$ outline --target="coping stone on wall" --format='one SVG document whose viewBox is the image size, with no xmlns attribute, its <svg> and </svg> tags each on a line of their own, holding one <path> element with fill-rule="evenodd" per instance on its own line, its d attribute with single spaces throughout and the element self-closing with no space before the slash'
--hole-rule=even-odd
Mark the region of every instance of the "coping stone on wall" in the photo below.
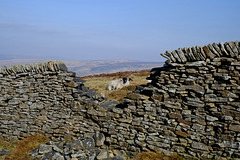
<svg viewBox="0 0 240 160">
<path fill-rule="evenodd" d="M 33 72 L 42 73 L 48 71 L 52 71 L 54 72 L 59 71 L 63 71 L 68 72 L 68 68 L 67 67 L 63 62 L 59 61 L 47 61 L 49 62 L 41 63 L 34 63 L 30 65 L 29 64 L 17 65 L 4 66 L 0 67 L 0 74 L 7 75 L 15 74 L 20 73 Z"/>
<path fill-rule="evenodd" d="M 180 48 L 177 50 L 173 50 L 172 52 L 168 51 L 167 50 L 164 54 L 162 53 L 159 54 L 163 56 L 163 57 L 168 59 L 166 62 L 167 64 L 174 63 L 186 64 L 188 62 L 200 61 L 204 61 L 207 59 L 211 59 L 211 60 L 217 57 L 221 57 L 226 56 L 232 58 L 239 58 L 240 56 L 240 45 L 239 41 L 234 41 L 236 42 L 231 41 L 233 42 L 224 42 L 226 43 L 221 42 L 217 44 L 215 43 L 206 45 L 201 47 L 199 46 L 192 47 L 186 48 Z"/>
</svg>

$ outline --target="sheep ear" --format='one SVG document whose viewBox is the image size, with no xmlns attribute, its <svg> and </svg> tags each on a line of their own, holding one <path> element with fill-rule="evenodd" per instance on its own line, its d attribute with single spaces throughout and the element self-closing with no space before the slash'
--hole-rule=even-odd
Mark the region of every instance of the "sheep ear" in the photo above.
<svg viewBox="0 0 240 160">
<path fill-rule="evenodd" d="M 133 79 L 129 78 L 129 81 L 133 81 Z"/>
</svg>

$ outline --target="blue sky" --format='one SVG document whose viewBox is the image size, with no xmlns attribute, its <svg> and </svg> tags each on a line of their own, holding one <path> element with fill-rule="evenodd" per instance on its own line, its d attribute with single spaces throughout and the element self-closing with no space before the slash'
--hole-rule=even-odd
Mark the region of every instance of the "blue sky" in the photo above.
<svg viewBox="0 0 240 160">
<path fill-rule="evenodd" d="M 0 56 L 12 55 L 25 58 L 84 60 L 128 59 L 128 60 L 151 61 L 160 62 L 166 60 L 158 54 L 163 53 L 167 50 L 173 50 L 182 47 L 188 47 L 198 45 L 204 45 L 215 42 L 240 40 L 240 0 L 0 0 Z"/>
</svg>

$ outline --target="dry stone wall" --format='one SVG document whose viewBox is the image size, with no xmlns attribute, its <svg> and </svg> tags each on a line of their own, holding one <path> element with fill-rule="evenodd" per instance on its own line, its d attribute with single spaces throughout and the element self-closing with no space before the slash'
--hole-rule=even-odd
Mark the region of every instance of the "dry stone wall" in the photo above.
<svg viewBox="0 0 240 160">
<path fill-rule="evenodd" d="M 74 158 L 103 159 L 111 158 L 114 159 L 125 159 L 125 151 L 110 149 L 110 142 L 109 125 L 105 128 L 100 128 L 112 123 L 108 120 L 117 116 L 114 108 L 119 102 L 108 100 L 100 94 L 96 93 L 95 91 L 84 86 L 85 81 L 78 78 L 74 72 L 68 72 L 66 65 L 58 61 L 53 62 L 48 62 L 29 65 L 6 66 L 0 67 L 0 136 L 5 139 L 15 140 L 16 139 L 22 139 L 32 135 L 41 133 L 49 137 L 51 141 L 28 153 L 36 158 L 44 159 L 70 159 Z M 2 151 L 1 153 L 8 153 L 8 151 Z"/>
<path fill-rule="evenodd" d="M 160 148 L 169 151 L 187 153 L 193 156 L 209 158 L 223 157 L 240 158 L 239 150 L 240 150 L 240 66 L 240 52 L 239 42 L 227 42 L 225 44 L 226 50 L 218 50 L 218 56 L 209 56 L 201 61 L 194 59 L 186 59 L 190 61 L 183 61 L 179 59 L 169 58 L 165 67 L 152 69 L 150 77 L 153 81 L 145 86 L 138 86 L 134 92 L 129 94 L 125 102 L 130 106 L 134 106 L 134 110 L 132 110 L 133 122 L 135 121 L 134 126 L 139 126 L 142 131 L 137 133 L 135 142 L 145 150 L 151 149 L 156 151 Z M 210 53 L 209 46 L 215 46 L 211 44 L 202 48 L 209 48 L 201 51 L 202 55 L 206 55 Z M 174 53 L 180 53 L 174 50 L 171 55 L 177 57 Z M 184 49 L 189 51 L 195 47 Z M 184 55 L 177 54 L 179 58 Z M 221 48 L 222 43 L 218 44 Z M 231 46 L 232 50 L 227 45 Z"/>
<path fill-rule="evenodd" d="M 41 131 L 54 141 L 42 146 L 31 153 L 38 157 L 55 156 L 67 159 L 72 158 L 89 157 L 93 154 L 93 159 L 101 159 L 100 153 L 104 154 L 106 158 L 116 158 L 120 153 L 131 157 L 139 152 L 150 151 L 162 152 L 169 154 L 176 152 L 188 156 L 216 159 L 220 157 L 231 158 L 240 158 L 239 152 L 240 148 L 240 81 L 239 77 L 240 71 L 240 52 L 239 41 L 207 45 L 203 47 L 191 47 L 183 50 L 191 50 L 193 55 L 176 51 L 165 53 L 168 60 L 164 67 L 152 69 L 150 76 L 152 82 L 145 85 L 137 86 L 134 92 L 129 93 L 122 104 L 108 100 L 94 91 L 85 87 L 83 81 L 76 77 L 74 73 L 68 72 L 66 66 L 60 62 L 50 62 L 34 67 L 19 67 L 24 69 L 19 69 L 15 66 L 1 68 L 0 75 L 1 82 L 0 111 L 0 135 L 5 138 L 23 138 Z M 59 140 L 63 141 L 71 137 L 81 149 L 70 151 L 66 149 L 76 145 L 69 142 L 60 145 L 56 144 Z M 96 134 L 104 136 L 101 145 L 97 146 Z M 87 151 L 86 144 L 94 144 L 92 148 Z M 188 58 L 197 57 L 200 53 L 205 59 Z M 186 60 L 178 59 L 174 52 L 180 57 L 185 56 Z M 199 48 L 195 53 L 193 48 Z M 215 47 L 215 53 L 211 47 Z"/>
<path fill-rule="evenodd" d="M 0 73 L 0 91 L 1 89 L 0 98 L 0 132 L 2 137 L 7 138 L 20 139 L 36 133 L 40 131 L 51 137 L 53 139 L 57 139 L 61 140 L 65 137 L 74 135 L 83 136 L 87 136 L 84 134 L 89 134 L 94 133 L 100 129 L 98 125 L 86 115 L 86 107 L 90 108 L 94 106 L 104 106 L 103 110 L 105 111 L 116 105 L 119 102 L 107 101 L 106 98 L 92 90 L 84 86 L 84 80 L 77 78 L 73 72 L 67 72 L 67 67 L 61 62 L 46 62 L 48 63 L 43 63 L 31 65 L 20 65 L 16 66 L 2 67 Z"/>
</svg>

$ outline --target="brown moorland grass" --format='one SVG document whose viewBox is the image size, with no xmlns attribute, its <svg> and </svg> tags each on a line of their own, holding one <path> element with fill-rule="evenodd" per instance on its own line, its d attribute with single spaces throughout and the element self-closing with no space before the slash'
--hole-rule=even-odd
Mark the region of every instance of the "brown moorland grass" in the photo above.
<svg viewBox="0 0 240 160">
<path fill-rule="evenodd" d="M 8 149 L 11 149 L 11 152 L 5 156 L 4 157 L 5 160 L 26 160 L 30 159 L 30 155 L 29 157 L 28 153 L 29 152 L 34 149 L 40 146 L 40 144 L 47 143 L 45 142 L 49 141 L 48 137 L 44 136 L 40 134 L 36 134 L 28 137 L 14 144 L 13 143 L 14 147 Z M 7 149 L 7 148 L 8 147 L 4 148 Z"/>
<path fill-rule="evenodd" d="M 0 138 L 0 150 L 11 150 L 17 145 L 18 141 L 12 141 L 6 140 L 2 138 Z M 5 160 L 5 157 L 7 156 L 2 156 L 1 155 L 0 160 Z"/>
<path fill-rule="evenodd" d="M 172 156 L 167 156 L 162 153 L 158 153 L 147 151 L 149 152 L 143 152 L 136 155 L 133 159 L 134 160 L 180 160 L 182 159 L 179 155 L 175 154 L 170 155 Z"/>
<path fill-rule="evenodd" d="M 150 74 L 150 70 L 145 70 L 141 71 L 137 71 L 131 72 L 133 71 L 125 72 L 120 72 L 109 74 L 104 74 L 96 75 L 81 77 L 79 78 L 86 80 L 86 82 L 84 83 L 86 87 L 88 87 L 91 89 L 93 89 L 99 93 L 103 94 L 105 96 L 109 99 L 114 100 L 121 102 L 123 101 L 123 99 L 127 94 L 129 92 L 133 91 L 138 85 L 147 84 L 146 77 Z M 123 88 L 118 90 L 110 90 L 110 91 L 106 89 L 108 85 L 109 82 L 114 79 L 122 78 L 124 77 L 128 77 L 134 80 L 132 81 L 131 81 L 129 86 Z"/>
<path fill-rule="evenodd" d="M 5 140 L 2 138 L 0 138 L 0 150 L 12 150 L 10 149 L 14 148 L 15 144 L 16 146 L 17 141 L 9 141 Z"/>
</svg>

